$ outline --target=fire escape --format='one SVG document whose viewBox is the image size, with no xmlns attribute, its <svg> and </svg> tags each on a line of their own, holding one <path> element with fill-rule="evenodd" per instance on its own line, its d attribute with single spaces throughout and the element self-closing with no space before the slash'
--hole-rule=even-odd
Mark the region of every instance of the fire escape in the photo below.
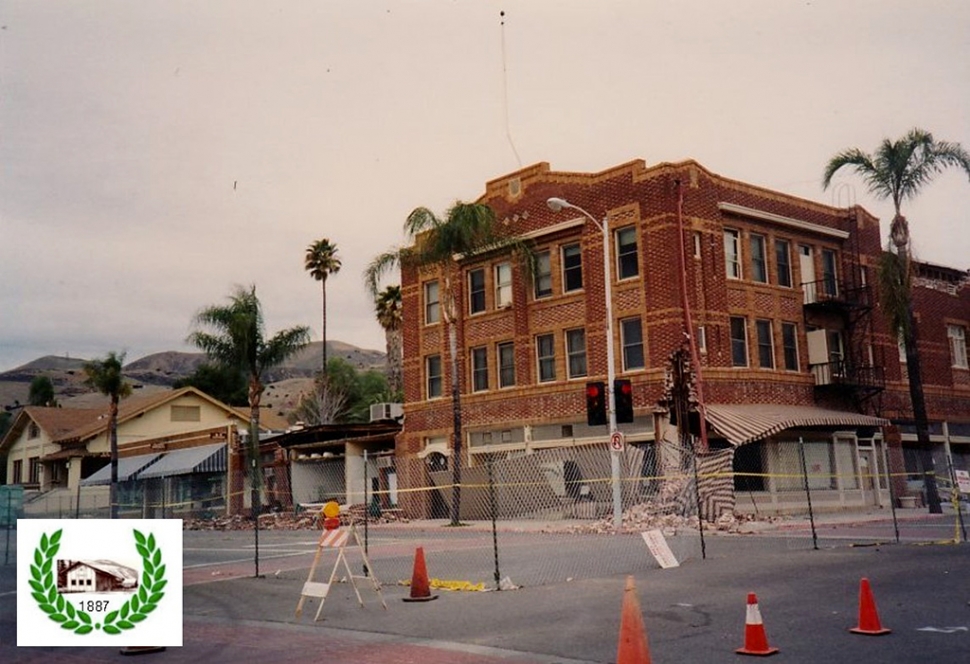
<svg viewBox="0 0 970 664">
<path fill-rule="evenodd" d="M 821 279 L 802 283 L 804 312 L 807 329 L 809 368 L 814 377 L 816 400 L 834 404 L 850 404 L 860 412 L 880 412 L 878 397 L 885 390 L 884 351 L 873 343 L 873 291 L 869 283 L 872 277 L 861 263 L 856 238 L 854 233 L 843 248 L 838 270 L 824 271 Z"/>
</svg>

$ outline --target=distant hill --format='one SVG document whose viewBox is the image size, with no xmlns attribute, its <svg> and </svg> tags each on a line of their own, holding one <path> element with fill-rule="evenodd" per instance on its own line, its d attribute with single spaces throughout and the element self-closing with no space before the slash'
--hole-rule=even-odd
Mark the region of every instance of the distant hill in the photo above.
<svg viewBox="0 0 970 664">
<path fill-rule="evenodd" d="M 63 405 L 86 407 L 98 398 L 84 383 L 83 366 L 87 360 L 81 358 L 44 356 L 9 371 L 0 372 L 0 408 L 10 409 L 27 403 L 30 383 L 35 377 L 45 375 L 51 378 L 58 401 Z M 189 375 L 206 360 L 203 353 L 167 351 L 149 355 L 127 363 L 124 368 L 124 374 L 137 390 L 151 391 L 170 388 L 176 381 Z M 322 361 L 321 342 L 314 342 L 284 365 L 269 372 L 265 378 L 268 384 L 297 379 L 312 379 L 320 369 Z M 340 341 L 328 341 L 328 359 L 340 357 L 359 370 L 384 369 L 385 354 L 379 351 L 360 348 Z M 287 401 L 293 399 L 294 392 L 287 388 L 280 396 L 285 395 Z"/>
</svg>

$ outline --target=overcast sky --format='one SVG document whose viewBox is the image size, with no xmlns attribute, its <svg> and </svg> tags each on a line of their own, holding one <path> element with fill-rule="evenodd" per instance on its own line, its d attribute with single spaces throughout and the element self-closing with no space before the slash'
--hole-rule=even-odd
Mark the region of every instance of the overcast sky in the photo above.
<svg viewBox="0 0 970 664">
<path fill-rule="evenodd" d="M 5 0 L 0 12 L 0 371 L 48 354 L 88 358 L 125 350 L 129 360 L 163 350 L 185 350 L 192 317 L 203 306 L 223 302 L 235 284 L 255 284 L 266 313 L 267 332 L 306 323 L 320 339 L 320 286 L 302 269 L 305 247 L 323 236 L 336 243 L 344 267 L 328 281 L 328 338 L 383 351 L 385 342 L 360 276 L 370 258 L 400 242 L 406 215 L 419 204 L 442 212 L 454 201 L 476 199 L 487 181 L 543 160 L 555 170 L 595 172 L 640 157 L 649 164 L 693 158 L 717 174 L 823 202 L 862 205 L 888 223 L 892 205 L 869 197 L 859 179 L 846 175 L 832 191 L 822 191 L 819 178 L 826 160 L 846 146 L 874 150 L 883 137 L 898 137 L 915 125 L 970 148 L 970 2 L 924 0 L 679 0 L 379 0 Z M 919 258 L 964 269 L 970 266 L 970 183 L 956 170 L 938 178 L 917 202 L 906 206 Z"/>
</svg>

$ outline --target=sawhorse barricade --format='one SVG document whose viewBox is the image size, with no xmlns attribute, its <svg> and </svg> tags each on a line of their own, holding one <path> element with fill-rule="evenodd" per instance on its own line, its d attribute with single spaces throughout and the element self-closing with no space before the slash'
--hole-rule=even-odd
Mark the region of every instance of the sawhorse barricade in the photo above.
<svg viewBox="0 0 970 664">
<path fill-rule="evenodd" d="M 296 617 L 300 619 L 305 600 L 309 597 L 319 598 L 320 603 L 314 618 L 315 623 L 319 618 L 327 596 L 335 580 L 338 569 L 342 563 L 346 572 L 348 581 L 352 586 L 360 605 L 365 606 L 356 583 L 356 579 L 366 579 L 370 581 L 385 610 L 387 606 L 382 593 L 380 582 L 377 578 L 359 538 L 355 525 L 351 524 L 350 527 L 324 531 L 318 541 L 317 550 L 306 581 L 301 592 L 301 596 L 296 609 Z M 314 581 L 314 574 L 325 549 L 337 549 L 337 557 L 327 583 Z M 366 575 L 355 575 L 352 571 L 346 554 L 347 548 L 356 549 L 361 557 Z"/>
</svg>

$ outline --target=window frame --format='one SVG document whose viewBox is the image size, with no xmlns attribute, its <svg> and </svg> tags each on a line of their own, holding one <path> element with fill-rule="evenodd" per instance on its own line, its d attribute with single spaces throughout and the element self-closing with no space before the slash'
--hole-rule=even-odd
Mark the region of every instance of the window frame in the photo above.
<svg viewBox="0 0 970 664">
<path fill-rule="evenodd" d="M 798 329 L 796 323 L 783 321 L 781 324 L 783 356 L 784 362 L 784 367 L 786 371 L 800 371 L 800 363 L 798 343 Z M 786 335 L 786 330 L 791 330 L 791 345 L 788 344 L 788 338 Z M 789 362 L 792 358 L 789 354 L 790 350 L 793 354 L 793 362 Z"/>
<path fill-rule="evenodd" d="M 468 311 L 471 316 L 483 313 L 487 310 L 487 292 L 485 268 L 474 268 L 467 271 L 468 305 Z M 480 277 L 480 285 L 475 283 L 476 276 Z"/>
<path fill-rule="evenodd" d="M 442 356 L 439 354 L 433 354 L 425 357 L 425 391 L 426 399 L 430 400 L 443 398 L 444 394 L 443 383 L 443 371 Z M 432 373 L 432 364 L 437 363 L 437 373 Z M 437 391 L 432 388 L 436 385 Z"/>
<path fill-rule="evenodd" d="M 623 368 L 624 371 L 632 371 L 646 369 L 646 360 L 644 350 L 642 322 L 640 316 L 623 318 L 619 321 L 620 326 L 621 353 Z M 636 341 L 631 343 L 628 337 L 627 324 L 636 322 L 636 327 L 637 337 Z M 630 352 L 634 349 L 638 349 L 640 362 L 639 365 L 630 363 Z"/>
<path fill-rule="evenodd" d="M 616 270 L 617 280 L 633 279 L 639 276 L 639 250 L 637 232 L 637 227 L 632 225 L 618 229 L 614 231 L 614 239 L 616 262 Z M 623 244 L 621 240 L 621 234 L 631 233 L 632 237 L 632 243 Z M 632 272 L 626 271 L 632 267 Z"/>
<path fill-rule="evenodd" d="M 552 382 L 557 381 L 555 361 L 555 335 L 551 333 L 544 333 L 535 335 L 536 376 L 537 382 L 542 383 Z M 545 342 L 547 342 L 549 353 L 543 354 Z M 544 373 L 544 368 L 552 370 Z"/>
<path fill-rule="evenodd" d="M 585 328 L 573 328 L 564 331 L 564 338 L 566 357 L 566 367 L 567 379 L 571 380 L 579 378 L 584 378 L 588 376 L 588 364 L 586 332 Z M 581 342 L 581 349 L 575 346 L 578 340 Z M 576 365 L 574 372 L 574 361 Z"/>
<path fill-rule="evenodd" d="M 513 303 L 512 274 L 512 268 L 511 263 L 506 260 L 495 265 L 493 269 L 494 300 L 496 309 L 502 308 L 511 307 Z M 507 271 L 507 279 L 503 279 L 502 274 L 503 271 Z"/>
<path fill-rule="evenodd" d="M 553 296 L 552 266 L 551 257 L 551 250 L 547 249 L 536 253 L 536 273 L 533 280 L 533 295 L 536 300 L 547 298 Z"/>
<path fill-rule="evenodd" d="M 423 283 L 424 307 L 424 319 L 425 325 L 430 325 L 439 324 L 441 320 L 440 284 L 438 280 L 432 280 Z M 434 291 L 432 300 L 432 290 Z"/>
<path fill-rule="evenodd" d="M 489 387 L 488 364 L 488 357 L 487 346 L 480 346 L 469 349 L 470 372 L 472 380 L 472 392 L 488 391 Z"/>
<path fill-rule="evenodd" d="M 745 368 L 750 366 L 750 355 L 748 349 L 748 344 L 747 321 L 746 317 L 741 317 L 731 316 L 729 322 L 732 366 L 736 368 Z M 737 349 L 743 351 L 744 357 L 744 363 L 739 363 L 736 353 Z M 741 337 L 737 337 L 735 328 L 736 324 L 740 324 L 740 329 L 742 333 Z"/>
<path fill-rule="evenodd" d="M 775 368 L 775 363 L 773 339 L 773 330 L 772 321 L 768 319 L 755 319 L 756 341 L 758 349 L 758 368 L 772 370 Z M 767 338 L 762 337 L 766 332 Z"/>
<path fill-rule="evenodd" d="M 838 256 L 836 251 L 828 248 L 823 247 L 820 251 L 822 294 L 828 297 L 837 298 L 839 294 L 838 277 Z"/>
<path fill-rule="evenodd" d="M 561 245 L 560 254 L 562 265 L 562 288 L 564 293 L 574 292 L 583 290 L 583 266 L 582 245 L 578 242 Z M 570 286 L 570 282 L 575 280 L 578 274 L 578 285 L 574 284 Z M 570 264 L 575 258 L 575 264 Z M 574 249 L 576 253 L 572 253 Z"/>
<path fill-rule="evenodd" d="M 792 262 L 791 259 L 791 243 L 786 239 L 775 238 L 775 254 L 777 273 L 777 281 L 779 286 L 789 288 L 793 288 Z"/>
<path fill-rule="evenodd" d="M 951 358 L 951 368 L 964 369 L 970 368 L 968 361 L 966 338 L 966 329 L 963 325 L 947 323 L 947 335 Z M 959 331 L 959 335 L 952 334 Z"/>
<path fill-rule="evenodd" d="M 723 239 L 725 259 L 725 274 L 728 279 L 734 279 L 739 280 L 743 278 L 743 274 L 741 262 L 741 231 L 737 229 L 725 228 L 723 231 Z"/>
<path fill-rule="evenodd" d="M 516 385 L 515 356 L 514 342 L 509 341 L 505 342 L 500 342 L 496 344 L 496 349 L 498 384 L 499 389 L 514 387 Z M 509 371 L 511 379 L 508 381 Z M 505 357 L 507 352 L 508 358 Z"/>
<path fill-rule="evenodd" d="M 23 459 L 15 459 L 12 461 L 11 484 L 18 485 L 23 484 Z"/>
<path fill-rule="evenodd" d="M 769 279 L 768 268 L 768 261 L 766 251 L 766 236 L 753 233 L 749 235 L 749 248 L 751 255 L 752 281 L 760 283 L 768 283 Z"/>
</svg>

